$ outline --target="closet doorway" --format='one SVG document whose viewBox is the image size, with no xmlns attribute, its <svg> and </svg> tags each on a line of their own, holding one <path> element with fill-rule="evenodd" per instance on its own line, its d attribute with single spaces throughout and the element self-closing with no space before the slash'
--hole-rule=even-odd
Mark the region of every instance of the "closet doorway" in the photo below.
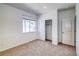
<svg viewBox="0 0 79 59">
<path fill-rule="evenodd" d="M 45 40 L 47 41 L 51 41 L 52 43 L 52 19 L 48 19 L 50 20 L 45 20 Z"/>
</svg>

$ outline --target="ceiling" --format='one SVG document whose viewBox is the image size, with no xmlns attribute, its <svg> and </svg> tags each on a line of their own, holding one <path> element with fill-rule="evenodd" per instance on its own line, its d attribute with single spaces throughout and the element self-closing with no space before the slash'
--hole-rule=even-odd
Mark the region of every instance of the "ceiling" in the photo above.
<svg viewBox="0 0 79 59">
<path fill-rule="evenodd" d="M 51 11 L 54 9 L 60 9 L 73 7 L 76 5 L 73 3 L 7 3 L 7 4 L 12 6 L 23 10 L 27 12 L 34 13 L 32 14 L 38 15 Z"/>
</svg>

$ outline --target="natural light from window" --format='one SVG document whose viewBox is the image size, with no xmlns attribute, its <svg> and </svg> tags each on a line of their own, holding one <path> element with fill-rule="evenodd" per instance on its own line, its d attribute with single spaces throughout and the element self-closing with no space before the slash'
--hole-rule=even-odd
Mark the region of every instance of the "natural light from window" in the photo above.
<svg viewBox="0 0 79 59">
<path fill-rule="evenodd" d="M 36 30 L 36 21 L 34 20 L 23 19 L 23 32 L 35 32 Z"/>
</svg>

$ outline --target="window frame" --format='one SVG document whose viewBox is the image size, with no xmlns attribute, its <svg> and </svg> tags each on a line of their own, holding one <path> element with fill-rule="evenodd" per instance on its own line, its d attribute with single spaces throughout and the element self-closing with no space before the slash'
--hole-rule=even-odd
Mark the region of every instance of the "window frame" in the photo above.
<svg viewBox="0 0 79 59">
<path fill-rule="evenodd" d="M 37 21 L 35 20 L 30 19 L 23 17 L 22 23 L 22 32 L 25 33 L 26 33 L 35 32 L 37 31 Z M 23 24 L 24 25 L 23 22 L 24 21 L 26 20 L 29 20 L 29 31 L 27 32 L 26 31 L 26 26 L 24 29 L 25 29 L 25 32 L 23 31 L 23 27 L 24 27 Z M 30 30 L 30 21 L 35 21 L 35 31 L 31 31 Z"/>
</svg>

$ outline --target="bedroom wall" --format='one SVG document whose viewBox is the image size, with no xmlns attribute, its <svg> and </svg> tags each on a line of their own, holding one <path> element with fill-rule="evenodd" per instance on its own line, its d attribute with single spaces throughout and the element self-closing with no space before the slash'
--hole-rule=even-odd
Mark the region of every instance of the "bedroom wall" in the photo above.
<svg viewBox="0 0 79 59">
<path fill-rule="evenodd" d="M 29 13 L 16 8 L 12 7 L 8 5 L 2 4 L 0 4 L 0 52 L 13 47 L 23 44 L 36 39 L 38 38 L 38 34 L 37 36 L 38 32 L 36 31 L 37 32 L 23 33 L 22 30 L 22 16 L 25 15 L 29 16 L 30 17 L 35 20 L 37 20 L 37 16 L 36 16 L 33 14 L 29 14 Z"/>
<path fill-rule="evenodd" d="M 77 2 L 76 7 L 76 53 L 78 57 L 79 55 L 79 4 Z"/>
<path fill-rule="evenodd" d="M 53 44 L 57 45 L 58 43 L 58 26 L 57 13 L 57 9 L 53 9 L 55 10 L 52 10 L 42 15 L 39 19 L 39 25 L 38 23 L 39 27 L 38 25 L 39 31 L 38 29 L 39 34 L 39 38 L 42 40 L 45 40 L 45 20 L 53 19 L 52 20 L 52 44 Z"/>
</svg>

